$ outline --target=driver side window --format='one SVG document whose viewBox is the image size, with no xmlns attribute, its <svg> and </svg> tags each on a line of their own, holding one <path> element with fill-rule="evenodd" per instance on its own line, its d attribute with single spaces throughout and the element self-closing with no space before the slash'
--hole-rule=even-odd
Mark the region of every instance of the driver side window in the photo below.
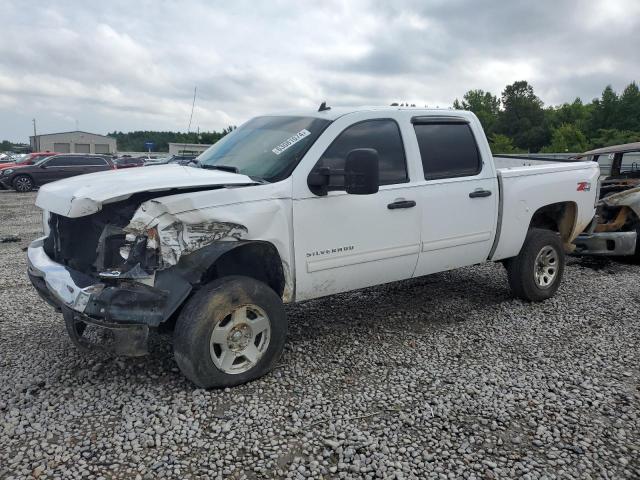
<svg viewBox="0 0 640 480">
<path fill-rule="evenodd" d="M 340 134 L 327 149 L 319 160 L 314 168 L 328 167 L 332 169 L 343 170 L 348 153 L 353 149 L 366 148 L 374 148 L 379 154 L 379 185 L 385 185 L 409 182 L 404 148 L 399 128 L 396 122 L 390 119 L 375 119 L 357 123 L 345 129 Z M 344 176 L 340 175 L 331 176 L 331 185 L 340 186 L 344 184 Z"/>
</svg>

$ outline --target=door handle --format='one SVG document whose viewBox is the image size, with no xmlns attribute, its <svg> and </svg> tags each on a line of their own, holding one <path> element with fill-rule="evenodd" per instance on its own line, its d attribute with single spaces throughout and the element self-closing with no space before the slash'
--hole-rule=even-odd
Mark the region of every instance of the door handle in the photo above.
<svg viewBox="0 0 640 480">
<path fill-rule="evenodd" d="M 415 206 L 416 206 L 416 202 L 412 200 L 398 200 L 387 205 L 388 210 L 389 209 L 394 209 L 411 208 Z"/>
<path fill-rule="evenodd" d="M 491 196 L 492 192 L 488 190 L 485 190 L 482 189 L 478 190 L 474 190 L 473 192 L 469 193 L 469 197 L 471 198 L 475 198 L 486 197 Z"/>
</svg>

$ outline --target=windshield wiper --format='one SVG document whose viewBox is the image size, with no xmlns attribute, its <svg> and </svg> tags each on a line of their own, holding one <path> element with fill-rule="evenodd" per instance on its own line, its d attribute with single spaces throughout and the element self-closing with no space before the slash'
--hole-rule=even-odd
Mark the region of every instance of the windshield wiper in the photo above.
<svg viewBox="0 0 640 480">
<path fill-rule="evenodd" d="M 200 168 L 225 171 L 233 173 L 239 173 L 239 172 L 238 168 L 234 166 L 224 165 L 216 165 L 200 164 Z"/>
<path fill-rule="evenodd" d="M 217 165 L 199 164 L 200 168 L 214 170 L 218 170 L 225 171 L 233 173 L 239 173 L 239 169 L 235 166 L 221 165 Z M 248 176 L 257 183 L 265 184 L 270 183 L 260 177 L 254 176 Z"/>
</svg>

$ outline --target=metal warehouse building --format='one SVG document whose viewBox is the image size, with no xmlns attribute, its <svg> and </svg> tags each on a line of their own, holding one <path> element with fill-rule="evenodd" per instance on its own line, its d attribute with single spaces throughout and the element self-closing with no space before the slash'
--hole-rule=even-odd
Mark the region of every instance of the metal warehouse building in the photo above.
<svg viewBox="0 0 640 480">
<path fill-rule="evenodd" d="M 112 154 L 117 152 L 117 146 L 116 139 L 111 137 L 80 131 L 73 131 L 69 132 L 43 134 L 30 137 L 30 143 L 33 151 L 48 151 L 62 153 L 81 153 Z"/>
</svg>

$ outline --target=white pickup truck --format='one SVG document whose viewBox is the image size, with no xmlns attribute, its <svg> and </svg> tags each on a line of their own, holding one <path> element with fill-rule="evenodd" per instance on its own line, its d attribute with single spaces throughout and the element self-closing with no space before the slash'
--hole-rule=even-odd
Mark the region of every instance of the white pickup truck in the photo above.
<svg viewBox="0 0 640 480">
<path fill-rule="evenodd" d="M 51 183 L 41 188 L 36 203 L 44 212 L 45 236 L 33 242 L 28 249 L 28 275 L 42 297 L 63 313 L 69 336 L 80 346 L 112 348 L 117 354 L 138 355 L 146 353 L 148 330 L 164 325 L 173 327 L 175 359 L 185 376 L 204 388 L 236 385 L 259 377 L 272 369 L 285 344 L 287 325 L 284 304 L 444 271 L 488 261 L 503 261 L 513 294 L 530 302 L 551 298 L 561 282 L 566 251 L 593 217 L 599 171 L 596 162 L 541 162 L 493 157 L 478 119 L 471 112 L 406 108 L 330 109 L 322 106 L 320 110 L 263 116 L 251 119 L 199 156 L 199 168 L 166 165 L 91 174 Z"/>
</svg>

